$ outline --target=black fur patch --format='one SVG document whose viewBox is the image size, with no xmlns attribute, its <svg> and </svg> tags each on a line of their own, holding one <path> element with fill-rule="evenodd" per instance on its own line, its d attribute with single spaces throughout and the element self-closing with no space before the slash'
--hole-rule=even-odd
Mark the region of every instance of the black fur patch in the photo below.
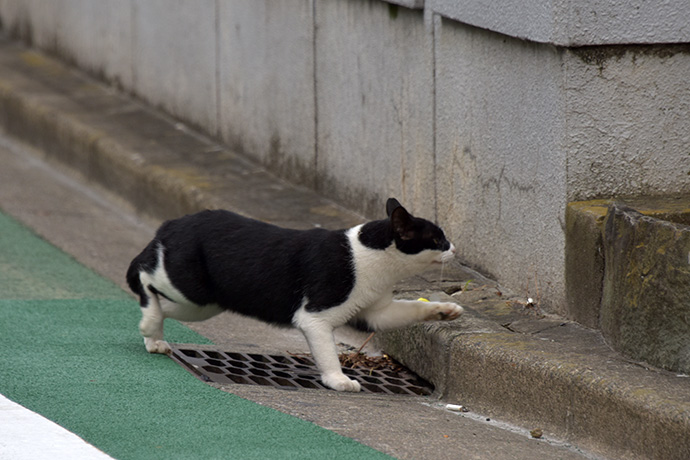
<svg viewBox="0 0 690 460">
<path fill-rule="evenodd" d="M 190 301 L 198 305 L 216 304 L 222 307 L 272 323 L 289 324 L 305 298 L 309 301 L 306 308 L 310 311 L 318 311 L 339 305 L 347 299 L 355 283 L 352 253 L 345 231 L 332 231 L 317 229 L 303 231 L 286 229 L 244 217 L 228 211 L 206 211 L 164 223 L 158 231 L 154 240 L 164 247 L 164 264 L 170 281 Z M 157 244 L 151 244 L 132 262 L 142 264 L 156 258 Z"/>
<path fill-rule="evenodd" d="M 390 220 L 386 219 L 386 220 L 373 221 L 366 224 L 361 228 L 359 238 L 360 242 L 365 246 L 371 249 L 380 250 L 384 250 L 392 244 L 394 240 L 393 230 Z"/>
<path fill-rule="evenodd" d="M 147 306 L 149 298 L 139 279 L 141 271 L 152 273 L 157 269 L 159 252 L 162 247 L 165 270 L 173 286 L 188 300 L 199 306 L 212 304 L 275 324 L 290 325 L 295 313 L 307 299 L 306 311 L 315 312 L 338 306 L 347 300 L 356 283 L 354 255 L 345 230 L 331 231 L 323 229 L 301 230 L 286 229 L 244 217 L 228 211 L 217 210 L 202 212 L 166 222 L 159 228 L 154 239 L 132 262 L 127 273 L 127 280 L 133 292 L 139 295 L 142 308 Z M 385 250 L 393 244 L 403 253 L 416 254 L 426 249 L 443 251 L 451 247 L 440 228 L 428 221 L 411 216 L 395 199 L 387 202 L 388 218 L 367 223 L 360 228 L 359 241 L 367 247 L 376 250 Z M 172 295 L 161 291 L 161 286 L 150 286 L 151 292 L 170 299 Z"/>
<path fill-rule="evenodd" d="M 441 229 L 432 223 L 424 219 L 413 217 L 396 199 L 389 199 L 387 203 L 387 211 L 390 217 L 384 220 L 369 222 L 362 227 L 359 238 L 361 243 L 370 249 L 385 250 L 395 241 L 397 249 L 406 254 L 416 254 L 424 250 L 435 250 L 444 251 L 449 249 L 450 245 Z"/>
</svg>

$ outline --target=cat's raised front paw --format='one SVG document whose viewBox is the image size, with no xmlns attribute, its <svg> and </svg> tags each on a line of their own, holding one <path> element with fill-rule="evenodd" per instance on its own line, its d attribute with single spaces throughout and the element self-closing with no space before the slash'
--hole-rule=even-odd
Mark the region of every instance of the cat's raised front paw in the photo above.
<svg viewBox="0 0 690 460">
<path fill-rule="evenodd" d="M 440 303 L 430 302 L 428 311 L 423 321 L 447 321 L 456 319 L 465 311 L 461 306 L 454 303 L 447 302 L 445 303 Z"/>
<path fill-rule="evenodd" d="M 167 342 L 163 340 L 158 340 L 151 338 L 144 338 L 146 350 L 150 353 L 168 354 L 171 353 L 171 348 Z"/>
<path fill-rule="evenodd" d="M 350 379 L 343 374 L 338 375 L 328 376 L 322 376 L 323 383 L 327 386 L 337 391 L 355 392 L 359 392 L 361 389 L 360 383 L 354 380 Z"/>
</svg>

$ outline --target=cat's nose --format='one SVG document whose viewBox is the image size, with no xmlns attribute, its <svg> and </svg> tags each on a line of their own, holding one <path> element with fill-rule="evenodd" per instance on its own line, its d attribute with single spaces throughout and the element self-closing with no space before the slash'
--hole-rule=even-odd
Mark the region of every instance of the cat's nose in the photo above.
<svg viewBox="0 0 690 460">
<path fill-rule="evenodd" d="M 455 246 L 451 243 L 449 249 L 448 249 L 442 253 L 441 257 L 441 261 L 444 263 L 449 262 L 455 258 L 456 250 Z"/>
</svg>

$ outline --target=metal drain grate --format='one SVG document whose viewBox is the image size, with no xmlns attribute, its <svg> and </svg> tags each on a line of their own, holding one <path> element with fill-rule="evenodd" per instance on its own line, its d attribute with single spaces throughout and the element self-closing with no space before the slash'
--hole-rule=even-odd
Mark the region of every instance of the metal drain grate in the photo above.
<svg viewBox="0 0 690 460">
<path fill-rule="evenodd" d="M 320 380 L 320 375 L 314 363 L 309 358 L 296 356 L 267 355 L 184 348 L 173 348 L 171 357 L 203 381 L 224 384 L 230 383 L 264 385 L 285 389 L 327 389 Z M 395 370 L 387 369 L 343 368 L 344 373 L 360 382 L 363 392 L 371 393 L 405 395 L 431 395 L 434 387 L 407 369 Z"/>
</svg>

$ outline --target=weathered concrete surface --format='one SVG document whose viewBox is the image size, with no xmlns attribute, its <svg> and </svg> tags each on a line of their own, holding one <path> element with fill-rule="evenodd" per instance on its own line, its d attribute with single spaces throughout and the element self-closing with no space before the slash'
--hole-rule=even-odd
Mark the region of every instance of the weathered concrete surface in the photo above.
<svg viewBox="0 0 690 460">
<path fill-rule="evenodd" d="M 622 357 L 608 346 L 600 333 L 561 318 L 542 315 L 539 311 L 513 299 L 508 300 L 495 284 L 479 279 L 453 296 L 465 306 L 466 314 L 454 324 L 436 323 L 423 324 L 385 335 L 385 350 L 434 382 L 447 400 L 477 408 L 483 413 L 526 426 L 537 426 L 612 458 L 686 458 L 690 443 L 685 433 L 690 429 L 690 385 L 686 378 L 637 364 Z M 670 436 L 674 441 L 660 442 L 664 436 Z"/>
<path fill-rule="evenodd" d="M 448 411 L 435 398 L 336 393 L 317 390 L 289 391 L 255 385 L 226 385 L 222 389 L 258 403 L 307 420 L 401 459 L 430 460 L 480 459 L 493 460 L 583 460 L 591 458 L 571 446 L 555 442 L 547 435 L 540 440 L 531 439 L 527 429 L 506 429 L 494 422 L 487 422 L 475 412 L 464 414 Z M 0 209 L 21 221 L 44 238 L 126 289 L 123 273 L 132 257 L 149 241 L 159 221 L 150 222 L 133 213 L 130 205 L 96 186 L 87 185 L 73 177 L 69 171 L 42 160 L 38 153 L 0 134 Z M 305 340 L 298 331 L 270 326 L 258 321 L 237 315 L 223 314 L 205 323 L 197 323 L 195 328 L 214 341 L 216 347 L 228 350 L 270 354 L 300 353 L 308 351 Z M 76 451 L 64 458 L 94 458 L 81 456 Z M 286 214 L 300 210 L 284 208 Z M 30 460 L 42 457 L 18 456 Z M 197 456 L 202 458 L 205 452 L 199 451 Z M 355 344 L 360 345 L 364 339 L 360 338 Z M 130 307 L 137 308 L 134 299 Z M 136 321 L 130 326 L 136 331 Z"/>
<path fill-rule="evenodd" d="M 463 261 L 513 288 L 541 298 L 545 310 L 577 318 L 566 301 L 564 249 L 565 208 L 569 201 L 624 195 L 690 192 L 685 152 L 690 141 L 690 97 L 685 76 L 690 73 L 687 15 L 681 0 L 668 0 L 657 6 L 638 1 L 504 0 L 490 6 L 480 1 L 414 0 L 291 0 L 112 0 L 96 2 L 85 0 L 0 0 L 1 30 L 60 57 L 213 136 L 282 177 L 295 180 L 371 218 L 391 194 L 402 198 L 415 213 L 438 219 L 457 242 Z"/>
<path fill-rule="evenodd" d="M 426 0 L 435 11 L 459 21 L 519 38 L 567 46 L 578 46 L 612 44 L 667 43 L 690 41 L 690 13 L 682 0 L 668 0 L 663 2 L 651 3 L 638 0 L 611 0 L 604 2 L 593 0 L 539 0 L 526 2 L 519 0 L 504 0 L 488 3 L 481 0 Z"/>
<path fill-rule="evenodd" d="M 133 17 L 132 33 L 137 42 L 133 43 L 131 65 L 136 70 L 132 91 L 153 106 L 160 107 L 172 115 L 183 118 L 195 126 L 202 126 L 211 133 L 216 133 L 218 121 L 216 27 L 215 0 L 203 0 L 192 2 L 185 0 L 152 0 L 133 4 L 136 13 Z M 194 39 L 180 40 L 180 34 L 187 34 Z M 166 13 L 165 20 L 159 20 L 162 10 Z"/>
<path fill-rule="evenodd" d="M 317 174 L 319 191 L 369 215 L 376 215 L 389 195 L 399 196 L 414 213 L 435 212 L 435 183 L 433 88 L 433 46 L 423 12 L 401 8 L 378 1 L 351 1 L 329 0 L 319 2 L 316 12 L 316 30 L 315 55 L 317 70 L 315 85 L 317 98 L 318 140 Z"/>
<path fill-rule="evenodd" d="M 510 334 L 475 334 L 455 339 L 452 349 L 453 363 L 447 378 L 454 384 L 447 398 L 465 402 L 490 414 L 512 413 L 514 421 L 523 420 L 557 433 L 567 433 L 567 439 L 580 440 L 593 450 L 607 453 L 613 458 L 687 458 L 690 446 L 687 435 L 688 426 L 688 381 L 674 375 L 656 374 L 652 371 L 640 372 L 640 368 L 622 360 L 606 346 L 598 335 L 570 323 L 530 335 Z"/>
<path fill-rule="evenodd" d="M 601 330 L 614 347 L 627 355 L 673 371 L 690 373 L 690 272 L 690 227 L 642 215 L 631 208 L 612 204 L 606 219 L 604 244 L 605 254 L 605 271 L 601 312 Z"/>
<path fill-rule="evenodd" d="M 251 2 L 233 1 L 218 2 L 219 42 L 218 47 L 219 109 L 218 132 L 221 139 L 235 151 L 248 152 L 278 175 L 311 187 L 315 187 L 316 143 L 316 113 L 314 87 L 315 60 L 314 53 L 314 6 L 312 0 L 264 0 Z"/>
<path fill-rule="evenodd" d="M 451 295 L 468 309 L 460 321 L 423 325 L 401 331 L 380 341 L 387 351 L 434 382 L 446 400 L 469 406 L 473 413 L 486 413 L 495 418 L 543 428 L 547 439 L 560 438 L 615 458 L 687 458 L 690 439 L 690 389 L 687 379 L 658 369 L 646 369 L 609 350 L 599 334 L 562 319 L 542 315 L 538 296 L 530 303 L 466 268 L 456 267 L 448 272 L 429 274 L 399 285 L 400 295 Z M 303 228 L 312 226 L 345 227 L 363 219 L 306 190 L 287 185 L 240 156 L 141 105 L 117 95 L 42 55 L 5 43 L 0 46 L 0 124 L 10 133 L 40 148 L 48 160 L 68 165 L 86 180 L 120 194 L 135 210 L 165 218 L 206 207 L 224 207 L 283 225 Z M 273 401 L 290 413 L 305 414 L 305 402 Z M 486 455 L 490 458 L 519 458 L 516 453 L 497 450 Z M 222 328 L 203 327 L 211 339 L 222 335 Z M 370 421 L 352 416 L 352 423 L 373 427 Z M 435 417 L 426 411 L 418 411 L 414 417 Z M 413 429 L 409 423 L 402 428 L 401 436 Z M 324 424 L 335 423 L 333 417 L 323 416 Z M 371 442 L 387 443 L 384 435 Z M 184 150 L 198 153 L 184 157 Z M 349 399 L 337 399 L 346 406 Z"/>
<path fill-rule="evenodd" d="M 690 192 L 690 184 L 688 180 L 687 147 L 690 143 L 690 131 L 686 114 L 690 111 L 690 92 L 686 81 L 676 80 L 672 76 L 690 73 L 690 44 L 663 46 L 611 46 L 574 48 L 566 50 L 564 58 L 565 72 L 563 77 L 567 79 L 566 108 L 567 129 L 564 134 L 567 153 L 567 202 L 605 197 L 667 195 Z"/>
<path fill-rule="evenodd" d="M 595 329 L 599 329 L 599 316 L 602 292 L 604 271 L 604 262 L 602 237 L 604 221 L 609 203 L 608 199 L 591 201 L 569 203 L 566 209 L 565 259 L 566 293 L 568 305 L 568 317 L 588 327 Z"/>
<path fill-rule="evenodd" d="M 299 205 L 334 227 L 345 227 L 361 221 L 361 217 L 303 189 L 300 195 L 282 193 L 286 186 L 279 181 L 265 179 L 271 176 L 262 168 L 220 145 L 200 136 L 191 135 L 184 125 L 175 123 L 138 103 L 102 88 L 92 81 L 78 78 L 67 68 L 32 51 L 16 51 L 0 55 L 0 65 L 7 69 L 0 84 L 0 97 L 5 108 L 0 117 L 7 130 L 17 136 L 29 139 L 34 146 L 80 171 L 89 179 L 119 192 L 134 203 L 138 210 L 162 218 L 168 218 L 210 207 L 233 207 L 253 217 L 286 225 L 309 226 L 309 221 L 284 222 L 282 210 L 288 202 Z M 72 117 L 63 119 L 57 115 L 57 108 L 69 107 Z M 251 194 L 233 193 L 234 190 L 252 190 Z M 225 193 L 221 200 L 216 193 L 221 190 Z M 206 171 L 215 171 L 213 176 L 207 176 Z M 51 109 L 46 102 L 55 104 Z"/>
<path fill-rule="evenodd" d="M 435 28 L 437 138 L 436 145 L 436 177 L 438 217 L 440 223 L 458 242 L 458 255 L 463 261 L 526 296 L 537 297 L 537 291 L 546 304 L 560 313 L 565 313 L 564 247 L 563 218 L 565 210 L 567 157 L 560 147 L 564 140 L 564 104 L 561 95 L 563 78 L 561 55 L 555 47 L 522 41 L 443 19 Z"/>
<path fill-rule="evenodd" d="M 690 220 L 690 198 L 685 195 L 627 198 L 617 200 L 595 200 L 569 203 L 566 215 L 566 266 L 568 301 L 572 319 L 593 328 L 600 328 L 611 345 L 633 358 L 680 372 L 688 372 L 690 359 L 690 307 L 687 301 L 690 287 L 688 224 Z"/>
<path fill-rule="evenodd" d="M 436 398 L 346 394 L 314 390 L 288 392 L 273 388 L 248 385 L 230 385 L 222 389 L 245 398 L 307 420 L 402 459 L 453 460 L 459 458 L 497 460 L 530 460 L 534 459 L 581 460 L 592 458 L 568 443 L 559 442 L 547 433 L 540 441 L 529 437 L 529 428 L 505 427 L 495 422 L 488 422 L 475 411 L 466 414 L 448 411 Z M 88 170 L 68 169 L 49 152 L 33 150 L 0 134 L 0 208 L 19 219 L 43 237 L 126 289 L 124 273 L 130 260 L 150 240 L 161 218 L 144 218 L 129 201 L 107 192 L 93 176 L 86 185 L 82 180 L 89 179 Z M 230 314 L 222 314 L 207 322 L 194 324 L 194 328 L 211 339 L 219 346 L 231 350 L 261 353 L 307 352 L 306 342 L 297 330 L 273 327 L 252 319 Z M 322 205 L 311 212 L 309 194 L 266 175 L 264 179 L 293 199 L 280 201 L 280 209 L 271 206 L 269 197 L 264 203 L 267 210 L 256 209 L 258 215 L 269 210 L 276 221 L 294 226 L 315 224 L 333 226 L 346 225 L 335 221 L 338 208 Z M 127 137 L 125 131 L 142 129 L 154 138 L 164 138 L 167 131 L 164 125 L 134 123 L 117 131 L 119 137 Z M 246 211 L 253 206 L 262 207 L 262 203 L 255 201 L 253 186 L 232 177 L 238 187 L 230 192 L 246 200 Z M 62 116 L 75 119 L 75 106 L 68 103 L 69 97 L 48 98 L 62 108 Z M 415 281 L 415 285 L 425 289 L 432 289 L 441 275 L 432 273 Z M 6 65 L 0 64 L 0 80 L 6 90 L 9 79 Z M 162 167 L 158 174 L 175 176 L 171 170 Z M 449 281 L 442 284 L 450 289 L 459 283 Z M 360 345 L 368 334 L 364 335 L 351 344 Z M 0 112 L 12 110 L 0 102 Z M 120 124 L 123 119 L 115 118 L 111 128 Z M 231 208 L 233 200 L 228 200 L 227 206 Z M 120 167 L 113 163 L 113 172 Z"/>
</svg>

